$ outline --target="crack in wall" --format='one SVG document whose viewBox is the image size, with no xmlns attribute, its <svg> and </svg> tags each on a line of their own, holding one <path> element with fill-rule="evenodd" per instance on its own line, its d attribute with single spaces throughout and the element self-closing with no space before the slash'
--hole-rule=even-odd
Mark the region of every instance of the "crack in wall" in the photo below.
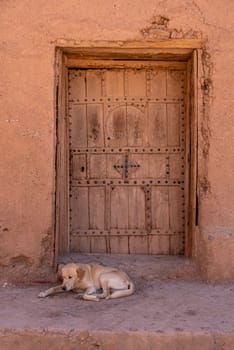
<svg viewBox="0 0 234 350">
<path fill-rule="evenodd" d="M 40 261 L 40 265 L 44 265 L 51 266 L 53 265 L 53 253 L 52 255 L 53 249 L 53 244 L 52 233 L 52 229 L 48 229 L 48 230 L 41 240 L 41 246 Z"/>
<path fill-rule="evenodd" d="M 209 180 L 208 171 L 208 165 L 210 145 L 211 132 L 210 127 L 210 105 L 213 98 L 213 93 L 212 72 L 213 66 L 211 61 L 211 57 L 206 46 L 204 46 L 201 53 L 201 66 L 202 70 L 200 80 L 199 82 L 202 95 L 201 94 L 202 102 L 201 100 L 202 110 L 202 117 L 200 121 L 200 140 L 201 142 L 200 147 L 201 157 L 200 162 L 200 166 L 202 170 L 202 174 L 199 180 L 200 192 L 201 198 L 203 198 L 211 193 L 211 185 Z"/>
<path fill-rule="evenodd" d="M 183 31 L 182 29 L 172 28 L 169 27 L 169 25 L 170 19 L 165 16 L 159 15 L 157 16 L 153 16 L 150 21 L 150 25 L 140 30 L 141 35 L 145 38 L 152 39 L 183 39 L 181 38 L 187 39 L 200 38 L 202 37 L 202 33 L 191 29 L 187 31 Z"/>
<path fill-rule="evenodd" d="M 201 113 L 202 117 L 200 121 L 199 133 L 200 143 L 198 151 L 201 155 L 200 160 L 200 167 L 202 170 L 199 179 L 198 178 L 201 198 L 211 193 L 211 186 L 208 177 L 208 167 L 207 163 L 209 158 L 210 142 L 211 133 L 210 126 L 210 104 L 212 100 L 213 92 L 212 73 L 213 65 L 212 67 L 211 57 L 205 44 L 201 51 L 201 64 L 200 81 L 198 82 L 201 93 Z M 186 31 L 180 28 L 170 28 L 170 18 L 164 15 L 158 15 L 152 17 L 150 21 L 150 25 L 144 28 L 140 31 L 144 38 L 149 39 L 161 39 L 159 40 L 168 39 L 196 39 L 204 37 L 202 31 L 196 31 L 192 28 Z M 198 5 L 193 0 L 192 3 L 201 18 L 203 23 L 206 24 L 206 21 L 202 11 Z"/>
</svg>

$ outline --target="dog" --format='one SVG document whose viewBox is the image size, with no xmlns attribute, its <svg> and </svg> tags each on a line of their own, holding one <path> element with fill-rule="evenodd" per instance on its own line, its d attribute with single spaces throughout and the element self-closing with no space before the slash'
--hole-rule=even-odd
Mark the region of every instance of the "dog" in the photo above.
<svg viewBox="0 0 234 350">
<path fill-rule="evenodd" d="M 83 291 L 82 297 L 84 300 L 97 301 L 101 299 L 112 299 L 124 297 L 132 295 L 135 290 L 134 284 L 125 272 L 115 268 L 94 264 L 69 263 L 64 265 L 59 265 L 58 272 L 58 276 L 62 283 L 61 285 L 50 288 L 43 292 L 39 293 L 38 297 L 43 298 L 56 293 L 66 291 L 72 291 L 76 292 Z"/>
</svg>

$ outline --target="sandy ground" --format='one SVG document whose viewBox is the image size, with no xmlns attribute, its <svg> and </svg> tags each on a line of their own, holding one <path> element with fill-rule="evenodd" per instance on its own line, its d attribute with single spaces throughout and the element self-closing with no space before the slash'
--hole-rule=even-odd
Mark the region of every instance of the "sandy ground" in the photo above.
<svg viewBox="0 0 234 350">
<path fill-rule="evenodd" d="M 91 261 L 97 261 L 124 269 L 132 277 L 136 284 L 136 293 L 132 296 L 125 298 L 113 300 L 102 300 L 98 302 L 93 302 L 76 299 L 76 293 L 64 293 L 42 299 L 36 297 L 40 291 L 49 287 L 45 284 L 41 285 L 19 284 L 14 285 L 1 282 L 0 289 L 0 329 L 6 329 L 23 330 L 27 329 L 50 330 L 64 330 L 113 331 L 117 332 L 126 331 L 142 331 L 162 333 L 173 332 L 201 332 L 208 333 L 220 332 L 234 333 L 234 284 L 208 284 L 199 280 L 192 265 L 188 260 L 181 258 L 135 257 L 127 257 L 117 256 L 111 259 L 107 256 L 92 256 L 84 255 L 77 260 L 84 262 Z M 68 257 L 70 261 L 78 259 L 76 255 Z M 65 256 L 62 261 L 68 261 Z"/>
</svg>

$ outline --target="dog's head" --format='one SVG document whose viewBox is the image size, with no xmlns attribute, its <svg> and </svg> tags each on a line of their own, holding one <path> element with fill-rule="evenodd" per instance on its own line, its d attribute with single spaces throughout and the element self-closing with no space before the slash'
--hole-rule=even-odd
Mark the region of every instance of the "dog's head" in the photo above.
<svg viewBox="0 0 234 350">
<path fill-rule="evenodd" d="M 73 263 L 68 263 L 70 264 L 63 265 L 59 265 L 58 270 L 58 278 L 62 280 L 62 287 L 65 291 L 69 291 L 75 289 L 73 288 L 77 287 L 78 282 L 83 278 L 85 272 L 81 265 Z"/>
</svg>

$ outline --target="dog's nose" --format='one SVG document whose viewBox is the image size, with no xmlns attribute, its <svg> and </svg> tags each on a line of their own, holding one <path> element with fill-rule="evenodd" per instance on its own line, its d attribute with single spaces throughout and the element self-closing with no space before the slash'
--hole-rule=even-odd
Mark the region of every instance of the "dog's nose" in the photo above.
<svg viewBox="0 0 234 350">
<path fill-rule="evenodd" d="M 66 291 L 66 287 L 64 286 L 61 288 L 65 291 Z"/>
</svg>

